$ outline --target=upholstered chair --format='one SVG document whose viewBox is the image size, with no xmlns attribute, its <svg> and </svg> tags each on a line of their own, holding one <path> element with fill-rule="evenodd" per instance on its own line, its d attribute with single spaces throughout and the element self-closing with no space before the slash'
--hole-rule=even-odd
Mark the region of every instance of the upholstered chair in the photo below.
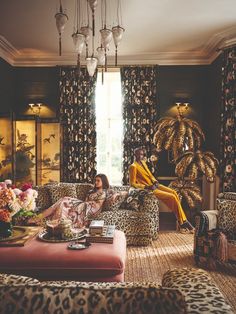
<svg viewBox="0 0 236 314">
<path fill-rule="evenodd" d="M 196 225 L 194 247 L 194 255 L 196 263 L 201 266 L 214 267 L 218 265 L 222 265 L 232 268 L 236 270 L 236 192 L 225 192 L 218 195 L 216 202 L 216 210 L 208 210 L 199 212 L 195 218 Z"/>
</svg>

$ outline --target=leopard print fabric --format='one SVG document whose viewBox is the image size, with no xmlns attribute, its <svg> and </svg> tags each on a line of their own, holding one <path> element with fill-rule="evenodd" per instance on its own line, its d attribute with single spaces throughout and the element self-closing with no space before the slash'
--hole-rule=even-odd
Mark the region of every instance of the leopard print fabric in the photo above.
<svg viewBox="0 0 236 314">
<path fill-rule="evenodd" d="M 29 277 L 16 275 L 10 274 L 4 274 L 0 273 L 0 286 L 11 285 L 15 286 L 34 285 L 40 285 L 40 282 L 36 279 Z"/>
<path fill-rule="evenodd" d="M 96 217 L 99 219 L 104 220 L 106 224 L 115 224 L 116 228 L 124 232 L 126 236 L 128 246 L 129 245 L 149 245 L 154 238 L 155 240 L 158 232 L 157 224 L 159 217 L 158 212 L 151 212 L 147 214 L 146 212 L 139 212 L 127 210 L 119 210 L 115 211 L 110 211 L 102 212 Z"/>
<path fill-rule="evenodd" d="M 34 188 L 37 190 L 38 194 L 38 196 L 36 200 L 36 207 L 41 211 L 42 211 L 48 208 L 52 205 L 52 202 L 49 190 L 48 191 L 47 186 L 38 186 Z"/>
<path fill-rule="evenodd" d="M 77 285 L 71 286 L 71 284 L 63 285 L 42 285 L 33 287 L 31 286 L 13 286 L 8 285 L 4 287 L 0 287 L 0 313 L 23 313 L 32 313 L 36 314 L 47 313 L 102 313 L 136 313 L 134 314 L 148 313 L 152 314 L 157 313 L 165 314 L 169 313 L 184 314 L 186 307 L 185 301 L 183 296 L 177 289 L 159 288 L 151 284 L 144 286 L 138 285 L 135 287 L 110 285 L 109 288 L 98 286 L 95 288 L 92 286 L 82 288 L 78 282 Z"/>
<path fill-rule="evenodd" d="M 227 235 L 229 239 L 233 239 L 236 235 L 236 200 L 226 199 L 217 198 L 217 208 L 219 213 L 218 218 L 218 228 L 219 228 Z"/>
<path fill-rule="evenodd" d="M 211 277 L 204 271 L 199 269 L 190 269 L 185 268 L 181 269 L 175 269 L 171 270 L 164 274 L 162 282 L 163 287 L 175 288 L 182 292 L 185 297 L 186 302 L 187 306 L 187 313 L 191 313 L 193 314 L 197 313 L 208 314 L 212 313 L 217 314 L 233 314 L 231 307 L 226 302 L 222 294 L 216 285 L 212 281 Z"/>
</svg>

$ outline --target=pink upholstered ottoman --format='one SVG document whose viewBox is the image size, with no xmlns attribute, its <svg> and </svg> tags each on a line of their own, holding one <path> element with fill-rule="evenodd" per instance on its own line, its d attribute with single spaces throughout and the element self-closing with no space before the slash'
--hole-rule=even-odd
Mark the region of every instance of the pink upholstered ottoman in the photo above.
<svg viewBox="0 0 236 314">
<path fill-rule="evenodd" d="M 24 247 L 4 247 L 0 248 L 0 272 L 17 274 L 30 276 L 42 280 L 67 280 L 90 281 L 104 282 L 113 281 L 119 282 L 124 280 L 124 275 L 126 255 L 126 239 L 124 233 L 116 230 L 115 234 L 113 244 L 97 243 L 93 243 L 88 249 L 82 250 L 67 250 L 68 243 L 48 243 L 40 241 L 36 238 L 27 243 Z"/>
</svg>

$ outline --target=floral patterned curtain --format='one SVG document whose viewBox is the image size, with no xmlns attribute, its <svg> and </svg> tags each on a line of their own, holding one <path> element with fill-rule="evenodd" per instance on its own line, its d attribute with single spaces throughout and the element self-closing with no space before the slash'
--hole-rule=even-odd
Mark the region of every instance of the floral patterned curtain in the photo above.
<svg viewBox="0 0 236 314">
<path fill-rule="evenodd" d="M 129 167 L 134 160 L 134 149 L 141 146 L 146 149 L 147 156 L 150 157 L 154 148 L 153 141 L 154 127 L 157 120 L 157 103 L 156 66 L 145 67 L 143 66 L 139 66 L 135 67 L 121 67 L 121 80 L 123 99 L 124 138 L 123 153 L 123 183 L 128 185 L 129 179 Z M 152 166 L 150 170 L 154 172 L 154 168 Z"/>
<path fill-rule="evenodd" d="M 96 131 L 95 108 L 95 98 L 96 74 L 91 78 L 84 67 L 79 70 L 74 68 L 61 68 L 60 75 L 60 80 L 59 84 L 60 88 L 60 115 L 63 133 L 62 156 L 61 180 L 65 182 L 92 182 L 96 173 Z"/>
<path fill-rule="evenodd" d="M 221 123 L 221 181 L 222 185 L 221 187 L 223 191 L 236 191 L 236 47 L 232 47 L 234 48 L 229 48 L 224 51 L 222 73 L 222 100 Z"/>
</svg>

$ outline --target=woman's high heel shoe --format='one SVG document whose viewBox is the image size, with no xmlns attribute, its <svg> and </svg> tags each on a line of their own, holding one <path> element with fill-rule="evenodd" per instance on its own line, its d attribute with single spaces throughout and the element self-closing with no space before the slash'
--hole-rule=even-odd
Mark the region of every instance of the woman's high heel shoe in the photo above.
<svg viewBox="0 0 236 314">
<path fill-rule="evenodd" d="M 189 234 L 193 234 L 195 231 L 195 229 L 191 223 L 187 220 L 181 224 L 179 229 L 180 231 L 180 233 Z"/>
</svg>

